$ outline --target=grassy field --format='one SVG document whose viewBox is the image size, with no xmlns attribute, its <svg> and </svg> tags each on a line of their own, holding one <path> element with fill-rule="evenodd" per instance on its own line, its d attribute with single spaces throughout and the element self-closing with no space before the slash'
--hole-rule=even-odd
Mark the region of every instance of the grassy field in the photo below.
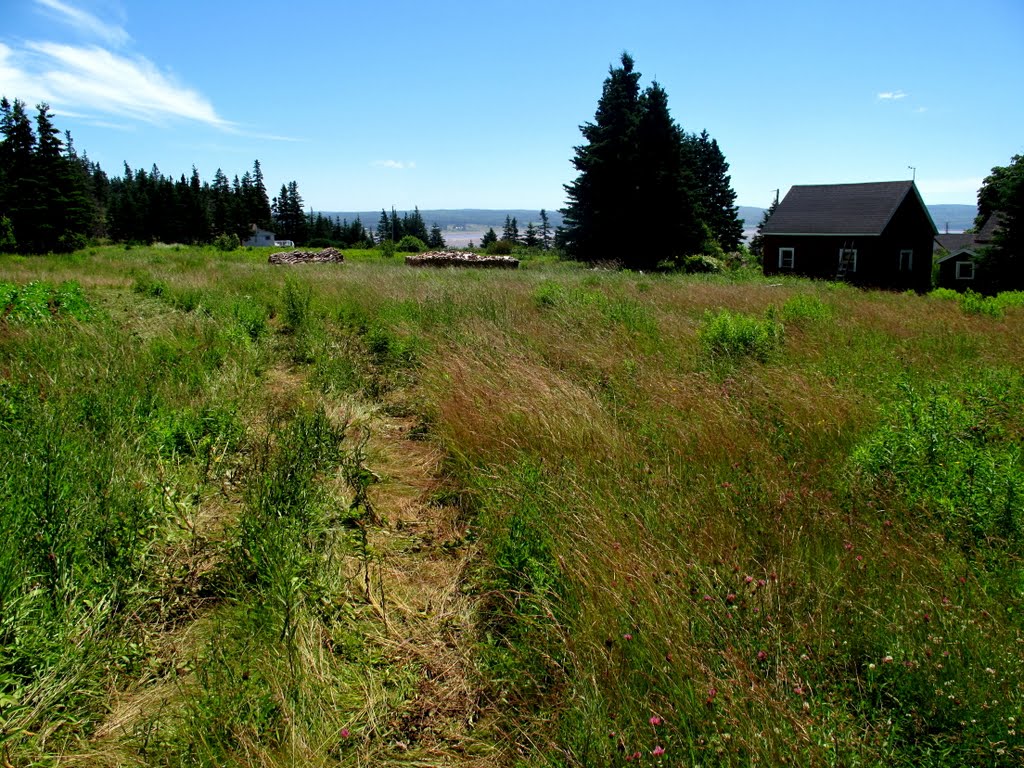
<svg viewBox="0 0 1024 768">
<path fill-rule="evenodd" d="M 517 272 L 416 270 L 358 252 L 344 265 L 269 266 L 261 252 L 106 246 L 63 257 L 0 257 L 0 748 L 10 765 L 667 766 L 1016 766 L 1024 762 L 1024 312 L 1020 294 L 991 299 L 867 292 L 820 282 L 606 272 L 529 258 Z"/>
</svg>

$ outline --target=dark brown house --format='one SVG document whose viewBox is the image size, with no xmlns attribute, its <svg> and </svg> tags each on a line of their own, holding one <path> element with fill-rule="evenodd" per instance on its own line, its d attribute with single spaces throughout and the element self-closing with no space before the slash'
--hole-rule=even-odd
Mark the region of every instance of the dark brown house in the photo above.
<svg viewBox="0 0 1024 768">
<path fill-rule="evenodd" d="M 938 231 L 913 181 L 793 186 L 763 228 L 763 270 L 766 275 L 792 274 L 892 289 L 926 291 L 931 287 L 933 241 Z"/>
<path fill-rule="evenodd" d="M 983 283 L 979 268 L 978 259 L 982 249 L 993 244 L 994 237 L 999 228 L 999 216 L 995 214 L 989 217 L 981 228 L 975 233 L 955 233 L 936 236 L 936 244 L 940 252 L 936 262 L 938 266 L 937 287 L 950 288 L 961 292 L 968 289 L 979 290 L 978 286 Z"/>
</svg>

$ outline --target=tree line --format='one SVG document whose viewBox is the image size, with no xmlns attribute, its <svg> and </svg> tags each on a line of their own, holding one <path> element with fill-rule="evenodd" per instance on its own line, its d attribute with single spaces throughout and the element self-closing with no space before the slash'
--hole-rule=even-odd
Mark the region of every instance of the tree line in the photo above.
<svg viewBox="0 0 1024 768">
<path fill-rule="evenodd" d="M 586 143 L 576 148 L 572 163 L 579 173 L 576 179 L 565 187 L 569 203 L 564 210 L 564 230 L 559 233 L 559 242 L 570 256 L 582 260 L 616 262 L 631 268 L 653 269 L 660 265 L 680 267 L 688 256 L 736 251 L 741 243 L 743 230 L 725 158 L 717 142 L 703 130 L 699 135 L 685 132 L 670 115 L 667 92 L 655 81 L 642 92 L 632 56 L 623 53 L 620 67 L 612 67 L 604 83 L 594 121 L 580 127 Z M 634 228 L 624 237 L 624 228 Z"/>
<path fill-rule="evenodd" d="M 125 162 L 122 175 L 110 177 L 98 164 L 76 151 L 70 133 L 57 131 L 48 104 L 38 104 L 34 121 L 22 101 L 0 98 L 0 250 L 27 253 L 70 252 L 93 240 L 105 238 L 122 242 L 206 244 L 225 237 L 230 244 L 248 238 L 253 227 L 274 231 L 278 238 L 302 242 L 314 236 L 349 246 L 372 242 L 372 236 L 359 222 L 337 221 L 307 212 L 295 181 L 283 184 L 277 197 L 269 198 L 260 162 L 255 160 L 251 169 L 231 179 L 218 167 L 211 182 L 202 180 L 196 167 L 176 178 L 162 173 L 155 164 L 149 169 L 134 169 Z"/>
</svg>

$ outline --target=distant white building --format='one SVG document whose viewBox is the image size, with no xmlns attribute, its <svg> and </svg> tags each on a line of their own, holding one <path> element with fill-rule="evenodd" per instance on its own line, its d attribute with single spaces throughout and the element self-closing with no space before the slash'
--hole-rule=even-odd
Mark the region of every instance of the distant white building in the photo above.
<svg viewBox="0 0 1024 768">
<path fill-rule="evenodd" d="M 271 247 L 278 244 L 275 240 L 275 236 L 273 232 L 257 228 L 253 225 L 250 231 L 250 236 L 241 243 L 246 247 Z"/>
<path fill-rule="evenodd" d="M 285 239 L 287 240 L 277 240 L 273 242 L 274 246 L 279 247 L 294 247 L 294 241 Z"/>
</svg>

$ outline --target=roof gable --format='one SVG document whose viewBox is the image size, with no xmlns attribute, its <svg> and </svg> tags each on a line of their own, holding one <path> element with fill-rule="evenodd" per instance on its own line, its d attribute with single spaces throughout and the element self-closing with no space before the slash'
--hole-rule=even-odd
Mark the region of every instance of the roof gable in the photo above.
<svg viewBox="0 0 1024 768">
<path fill-rule="evenodd" d="M 798 185 L 792 187 L 764 227 L 763 234 L 870 235 L 881 235 L 907 196 L 912 193 L 924 211 L 935 235 L 934 225 L 913 181 L 898 181 L 828 185 Z"/>
</svg>

